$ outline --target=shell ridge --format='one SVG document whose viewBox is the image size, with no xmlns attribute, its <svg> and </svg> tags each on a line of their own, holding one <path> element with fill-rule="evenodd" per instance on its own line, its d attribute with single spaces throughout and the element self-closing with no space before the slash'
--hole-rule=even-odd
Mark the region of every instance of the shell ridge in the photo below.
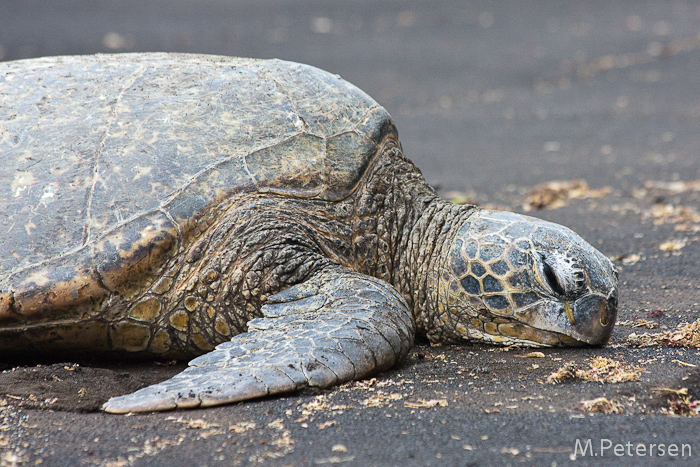
<svg viewBox="0 0 700 467">
<path fill-rule="evenodd" d="M 255 187 L 258 191 L 260 190 L 259 186 L 255 178 L 249 168 L 247 160 L 247 156 L 256 152 L 261 149 L 257 149 L 259 150 L 253 151 L 241 157 L 245 171 L 250 178 Z M 265 148 L 260 148 L 263 149 Z"/>
<path fill-rule="evenodd" d="M 115 224 L 106 230 L 89 243 L 82 244 L 69 250 L 42 260 L 15 269 L 5 275 L 0 275 L 0 280 L 4 280 L 9 279 L 13 276 L 19 274 L 28 270 L 49 264 L 54 261 L 66 258 L 78 253 L 82 250 L 86 249 L 90 249 L 90 256 L 94 259 L 94 247 L 96 243 L 113 233 L 117 230 L 139 218 L 147 216 L 156 212 L 161 212 L 175 225 L 180 235 L 179 224 L 173 219 L 169 212 L 160 206 L 148 210 L 137 213 Z"/>
<path fill-rule="evenodd" d="M 15 269 L 4 275 L 0 275 L 0 280 L 4 281 L 8 280 L 14 276 L 26 271 L 30 269 L 49 264 L 53 261 L 63 259 L 78 253 L 82 250 L 92 247 L 90 244 L 84 244 L 71 249 L 62 253 L 56 255 L 28 265 L 21 267 Z"/>
<path fill-rule="evenodd" d="M 259 188 L 259 184 L 256 180 L 254 174 L 251 173 L 248 167 L 247 161 L 247 157 L 251 156 L 261 151 L 267 150 L 284 143 L 290 141 L 294 138 L 300 135 L 309 133 L 298 131 L 288 136 L 277 140 L 273 143 L 263 146 L 257 148 L 253 150 L 242 156 L 244 166 L 247 172 L 251 177 L 255 185 L 259 192 L 263 192 L 268 191 L 261 188 Z M 216 165 L 221 163 L 225 161 L 218 161 L 211 165 Z"/>
<path fill-rule="evenodd" d="M 363 176 L 359 177 L 353 186 L 348 189 L 346 194 L 340 197 L 329 199 L 335 201 L 341 201 L 346 199 L 353 195 L 358 188 L 362 183 L 367 173 L 371 172 L 372 168 L 376 162 L 379 157 L 380 151 L 376 151 L 369 162 L 368 161 L 367 166 L 363 173 Z M 381 140 L 378 144 L 373 142 L 373 145 L 377 148 L 379 148 L 386 144 L 387 140 L 392 139 L 396 140 L 397 139 L 390 134 L 386 134 Z"/>
<path fill-rule="evenodd" d="M 245 154 L 235 154 L 220 159 L 202 168 L 176 190 L 166 197 L 159 207 L 165 208 L 180 194 L 203 174 L 217 168 L 217 167 L 235 159 L 241 159 L 245 169 L 257 190 L 259 186 L 254 176 L 250 171 L 247 162 L 245 158 L 262 150 L 270 149 L 295 137 L 303 132 L 295 132 L 295 133 L 275 141 L 267 145 L 263 145 L 256 148 Z"/>
<path fill-rule="evenodd" d="M 110 131 L 115 119 L 118 107 L 122 100 L 125 93 L 138 79 L 144 75 L 148 67 L 142 64 L 137 71 L 133 73 L 131 79 L 124 84 L 111 108 L 109 112 L 108 121 L 96 152 L 91 187 L 86 200 L 86 222 L 85 231 L 83 237 L 83 245 L 88 245 L 91 236 L 92 224 L 91 214 L 95 188 L 99 179 L 99 173 L 100 161 L 106 142 L 110 135 Z"/>
<path fill-rule="evenodd" d="M 266 71 L 264 71 L 263 74 L 274 83 L 287 98 L 292 106 L 297 117 L 302 122 L 303 128 L 302 133 L 314 134 L 310 130 L 310 126 L 306 121 L 301 115 L 299 111 L 297 102 L 292 98 L 292 96 L 284 85 L 281 84 L 273 75 Z M 324 137 L 321 135 L 315 135 L 317 136 Z"/>
<path fill-rule="evenodd" d="M 359 120 L 351 127 L 347 129 L 342 130 L 335 133 L 327 136 L 327 138 L 331 138 L 350 133 L 354 133 L 368 141 L 375 146 L 378 144 L 370 138 L 365 134 L 358 132 L 359 127 L 364 124 L 373 112 L 377 110 L 384 110 L 383 107 L 378 104 L 376 104 L 368 109 Z"/>
<path fill-rule="evenodd" d="M 177 237 L 179 246 L 178 250 L 183 246 L 184 235 L 180 226 L 180 225 L 174 218 L 165 208 L 159 207 L 159 209 L 168 220 L 174 225 L 177 231 Z"/>
</svg>

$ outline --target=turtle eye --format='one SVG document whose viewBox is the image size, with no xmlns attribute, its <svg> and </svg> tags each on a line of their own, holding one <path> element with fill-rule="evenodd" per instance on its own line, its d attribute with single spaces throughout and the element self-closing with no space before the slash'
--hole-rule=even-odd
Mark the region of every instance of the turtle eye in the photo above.
<svg viewBox="0 0 700 467">
<path fill-rule="evenodd" d="M 566 292 L 560 283 L 551 265 L 547 262 L 545 257 L 541 254 L 542 266 L 542 270 L 545 281 L 551 291 L 558 295 L 565 295 Z"/>
<path fill-rule="evenodd" d="M 539 252 L 536 270 L 538 277 L 538 282 L 548 291 L 554 295 L 562 297 L 569 297 L 584 289 L 585 285 L 585 275 L 583 269 L 580 264 L 567 257 L 554 254 L 548 254 Z"/>
</svg>

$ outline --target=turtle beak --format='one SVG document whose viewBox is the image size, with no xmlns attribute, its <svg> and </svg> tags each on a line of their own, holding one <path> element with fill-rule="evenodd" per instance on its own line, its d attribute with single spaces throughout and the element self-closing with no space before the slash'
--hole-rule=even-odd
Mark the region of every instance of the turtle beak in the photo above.
<svg viewBox="0 0 700 467">
<path fill-rule="evenodd" d="M 617 313 L 617 290 L 613 290 L 608 297 L 597 294 L 586 295 L 575 302 L 572 308 L 569 319 L 572 325 L 567 333 L 572 337 L 582 342 L 592 345 L 603 345 L 607 343 L 614 327 Z"/>
</svg>

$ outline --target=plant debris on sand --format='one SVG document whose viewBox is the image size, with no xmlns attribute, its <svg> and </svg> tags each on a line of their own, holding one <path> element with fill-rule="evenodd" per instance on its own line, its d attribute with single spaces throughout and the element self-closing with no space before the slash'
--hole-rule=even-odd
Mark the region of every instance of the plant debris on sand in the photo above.
<svg viewBox="0 0 700 467">
<path fill-rule="evenodd" d="M 606 414 L 610 414 L 614 413 L 618 414 L 623 412 L 623 408 L 621 404 L 616 401 L 608 399 L 604 397 L 600 397 L 592 400 L 587 400 L 581 401 L 580 410 L 588 412 L 600 412 Z"/>
<path fill-rule="evenodd" d="M 680 323 L 675 330 L 671 330 L 658 333 L 644 333 L 640 334 L 632 333 L 627 338 L 627 344 L 632 346 L 641 347 L 645 347 L 657 345 L 667 345 L 685 347 L 700 347 L 700 318 L 692 323 Z"/>
<path fill-rule="evenodd" d="M 570 362 L 547 377 L 547 382 L 551 384 L 560 383 L 564 381 L 571 380 L 592 381 L 602 383 L 617 383 L 631 381 L 638 381 L 645 368 L 629 365 L 623 362 L 603 357 L 596 357 L 589 360 L 589 369 L 579 369 L 574 362 Z"/>
<path fill-rule="evenodd" d="M 665 392 L 668 400 L 668 408 L 662 408 L 661 412 L 668 415 L 681 416 L 700 416 L 700 400 L 691 400 L 688 390 L 686 387 L 680 389 L 664 388 L 657 388 L 653 390 L 656 391 Z"/>
<path fill-rule="evenodd" d="M 602 198 L 609 195 L 612 191 L 610 187 L 605 187 L 598 189 L 594 189 L 590 188 L 585 180 L 574 180 L 572 181 L 553 181 L 541 184 L 529 190 L 529 195 L 523 206 L 524 211 L 540 210 L 545 208 L 554 209 L 565 207 L 570 199 Z"/>
</svg>

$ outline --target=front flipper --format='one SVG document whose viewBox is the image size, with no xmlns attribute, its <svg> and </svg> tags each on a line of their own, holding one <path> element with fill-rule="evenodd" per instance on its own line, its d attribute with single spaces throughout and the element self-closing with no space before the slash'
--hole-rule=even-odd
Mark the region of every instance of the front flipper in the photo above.
<svg viewBox="0 0 700 467">
<path fill-rule="evenodd" d="M 213 351 L 191 361 L 189 368 L 169 380 L 140 390 L 128 395 L 111 398 L 103 407 L 105 411 L 115 413 L 142 412 L 218 405 L 271 395 L 291 392 L 309 386 L 324 388 L 355 379 L 361 379 L 389 368 L 406 356 L 414 340 L 415 324 L 408 306 L 396 290 L 387 283 L 338 266 L 325 269 L 306 281 L 270 297 L 262 309 L 264 317 L 248 322 L 249 331 L 234 337 L 231 341 L 220 345 Z"/>
</svg>

